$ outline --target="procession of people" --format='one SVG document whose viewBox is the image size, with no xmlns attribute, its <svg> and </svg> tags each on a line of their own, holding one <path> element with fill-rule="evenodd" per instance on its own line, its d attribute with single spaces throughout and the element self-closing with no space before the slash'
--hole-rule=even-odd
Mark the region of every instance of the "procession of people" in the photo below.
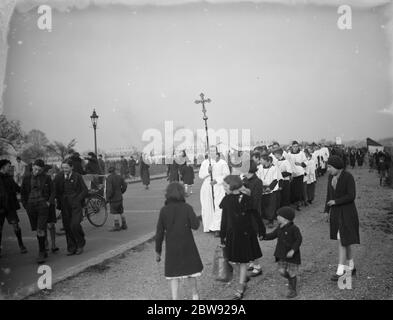
<svg viewBox="0 0 393 320">
<path fill-rule="evenodd" d="M 295 223 L 297 213 L 314 203 L 316 185 L 325 174 L 329 173 L 327 189 L 326 202 L 322 203 L 330 224 L 330 239 L 338 241 L 337 271 L 330 279 L 335 282 L 347 274 L 355 276 L 354 245 L 360 243 L 358 211 L 355 204 L 356 192 L 355 179 L 347 168 L 362 167 L 367 154 L 364 150 L 334 145 L 330 146 L 315 143 L 301 144 L 294 140 L 287 147 L 274 142 L 270 145 L 259 145 L 246 152 L 247 170 L 242 172 L 242 166 L 234 166 L 232 160 L 214 146 L 210 146 L 200 166 L 196 166 L 184 151 L 167 159 L 167 175 L 168 185 L 165 205 L 160 212 L 157 226 L 156 243 L 157 261 L 161 261 L 162 243 L 166 241 L 165 274 L 170 284 L 173 299 L 178 299 L 179 279 L 191 279 L 192 299 L 199 299 L 197 280 L 203 273 L 203 266 L 191 230 L 197 230 L 201 223 L 203 232 L 214 236 L 225 253 L 226 260 L 239 270 L 238 286 L 233 295 L 233 299 L 241 299 L 247 294 L 247 284 L 250 278 L 263 274 L 262 241 L 277 240 L 275 255 L 279 274 L 288 280 L 288 298 L 296 298 L 298 289 L 297 280 L 301 259 L 300 250 L 303 240 L 303 234 Z M 82 175 L 106 175 L 105 197 L 108 202 L 114 225 L 110 231 L 117 232 L 128 229 L 124 212 L 123 195 L 126 191 L 128 174 L 135 175 L 135 165 L 140 164 L 141 184 L 149 191 L 151 163 L 141 156 L 139 161 L 132 159 L 131 168 L 125 158 L 121 158 L 119 171 L 113 164 L 108 164 L 91 152 L 83 159 L 78 152 L 74 152 L 62 162 L 60 169 L 46 165 L 42 159 L 37 159 L 29 166 L 18 163 L 18 168 L 11 174 L 11 161 L 0 159 L 0 249 L 4 221 L 8 222 L 13 228 L 21 255 L 28 252 L 23 240 L 17 212 L 23 206 L 27 213 L 31 229 L 36 235 L 38 252 L 37 261 L 40 265 L 47 260 L 49 252 L 57 255 L 56 234 L 57 210 L 60 210 L 67 246 L 67 255 L 81 255 L 86 245 L 86 237 L 82 226 L 83 206 L 89 190 Z M 385 176 L 391 162 L 388 152 L 380 152 L 373 156 L 374 161 L 368 165 Z M 196 213 L 186 201 L 192 194 L 196 168 L 198 177 L 202 183 L 199 195 L 201 211 Z M 20 202 L 16 196 L 20 193 Z"/>
</svg>

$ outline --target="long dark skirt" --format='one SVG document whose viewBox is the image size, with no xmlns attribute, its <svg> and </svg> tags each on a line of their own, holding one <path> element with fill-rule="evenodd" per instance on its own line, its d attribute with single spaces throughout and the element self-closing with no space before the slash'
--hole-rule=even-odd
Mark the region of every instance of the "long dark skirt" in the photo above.
<svg viewBox="0 0 393 320">
<path fill-rule="evenodd" d="M 277 195 L 276 192 L 272 192 L 274 193 L 266 194 L 262 195 L 261 207 L 262 217 L 265 219 L 269 220 L 269 222 L 273 222 L 273 221 L 276 217 L 276 209 L 277 203 L 276 199 Z"/>
<path fill-rule="evenodd" d="M 303 180 L 304 176 L 302 175 L 303 176 L 294 177 L 292 180 L 290 185 L 291 189 L 290 188 L 291 196 L 291 203 L 295 203 L 303 200 Z"/>
<path fill-rule="evenodd" d="M 303 182 L 303 195 L 302 200 L 304 201 L 308 201 L 307 186 L 307 182 Z"/>
<path fill-rule="evenodd" d="M 307 184 L 307 191 L 308 201 L 313 201 L 315 197 L 315 191 L 316 183 L 314 182 L 310 184 Z"/>
<path fill-rule="evenodd" d="M 290 204 L 291 197 L 290 186 L 290 181 L 288 180 L 284 180 L 282 183 L 282 187 L 280 199 L 280 207 L 287 206 L 291 205 Z"/>
</svg>

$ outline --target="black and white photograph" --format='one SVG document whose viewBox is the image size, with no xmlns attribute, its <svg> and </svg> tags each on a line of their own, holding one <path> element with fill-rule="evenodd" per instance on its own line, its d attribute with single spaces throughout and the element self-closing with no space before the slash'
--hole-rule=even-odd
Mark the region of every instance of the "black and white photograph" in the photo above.
<svg viewBox="0 0 393 320">
<path fill-rule="evenodd" d="M 181 317 L 228 314 L 235 318 L 249 314 L 251 300 L 393 300 L 393 0 L 0 0 L 0 300 L 107 300 L 148 301 L 142 311 L 146 318 Z M 176 307 L 171 300 L 194 301 L 193 308 Z"/>
</svg>

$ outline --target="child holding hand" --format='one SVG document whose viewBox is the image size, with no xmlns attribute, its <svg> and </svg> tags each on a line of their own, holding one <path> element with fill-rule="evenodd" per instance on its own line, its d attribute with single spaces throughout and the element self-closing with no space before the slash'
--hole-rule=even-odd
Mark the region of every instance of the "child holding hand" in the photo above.
<svg viewBox="0 0 393 320">
<path fill-rule="evenodd" d="M 274 255 L 278 264 L 278 270 L 281 276 L 288 279 L 289 290 L 286 298 L 293 298 L 297 296 L 297 277 L 299 266 L 301 263 L 300 247 L 302 242 L 302 236 L 300 230 L 293 222 L 295 215 L 294 209 L 290 207 L 282 207 L 277 212 L 278 217 L 277 218 L 279 225 L 273 232 L 266 234 L 263 238 L 263 240 L 271 240 L 278 239 Z"/>
</svg>

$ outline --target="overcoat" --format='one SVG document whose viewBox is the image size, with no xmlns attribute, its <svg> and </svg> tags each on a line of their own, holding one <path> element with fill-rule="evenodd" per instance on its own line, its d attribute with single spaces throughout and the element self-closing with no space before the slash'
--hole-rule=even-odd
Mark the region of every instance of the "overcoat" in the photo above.
<svg viewBox="0 0 393 320">
<path fill-rule="evenodd" d="M 70 180 L 73 185 L 73 189 L 75 192 L 75 197 L 73 200 L 78 206 L 81 205 L 83 206 L 83 203 L 88 194 L 88 189 L 83 179 L 82 175 L 76 172 L 72 172 Z M 55 178 L 54 182 L 55 192 L 55 197 L 57 201 L 57 209 L 62 211 L 62 205 L 64 194 L 64 187 L 65 177 L 63 172 L 60 172 Z"/>
<path fill-rule="evenodd" d="M 248 263 L 263 256 L 258 241 L 257 235 L 264 236 L 266 231 L 263 224 L 260 216 L 257 210 L 253 207 L 254 205 L 251 197 L 246 195 L 234 194 L 228 194 L 223 199 L 220 205 L 222 209 L 221 229 L 220 232 L 221 243 L 225 244 L 228 260 L 235 263 Z M 258 230 L 257 233 L 253 225 L 253 217 L 258 226 Z"/>
<path fill-rule="evenodd" d="M 330 175 L 328 179 L 327 193 L 325 211 L 326 213 L 330 213 L 330 238 L 333 240 L 337 240 L 337 233 L 339 232 L 342 245 L 346 246 L 360 243 L 359 228 L 359 222 L 357 209 L 355 204 L 356 192 L 356 187 L 354 178 L 351 173 L 344 170 L 341 173 L 337 181 L 336 189 L 333 188 L 332 181 L 333 176 Z M 336 204 L 330 207 L 326 204 L 331 200 L 335 200 Z"/>
<path fill-rule="evenodd" d="M 193 167 L 189 165 L 185 164 L 183 164 L 180 168 L 180 172 L 182 179 L 183 183 L 189 185 L 193 185 L 194 183 L 195 176 Z"/>
<path fill-rule="evenodd" d="M 160 212 L 156 232 L 156 252 L 161 254 L 163 241 L 165 237 L 165 246 L 166 250 L 165 259 L 165 277 L 176 277 L 192 275 L 201 272 L 203 268 L 201 259 L 193 237 L 192 229 L 197 230 L 200 224 L 199 220 L 196 216 L 192 207 L 183 201 L 168 201 Z"/>
</svg>

